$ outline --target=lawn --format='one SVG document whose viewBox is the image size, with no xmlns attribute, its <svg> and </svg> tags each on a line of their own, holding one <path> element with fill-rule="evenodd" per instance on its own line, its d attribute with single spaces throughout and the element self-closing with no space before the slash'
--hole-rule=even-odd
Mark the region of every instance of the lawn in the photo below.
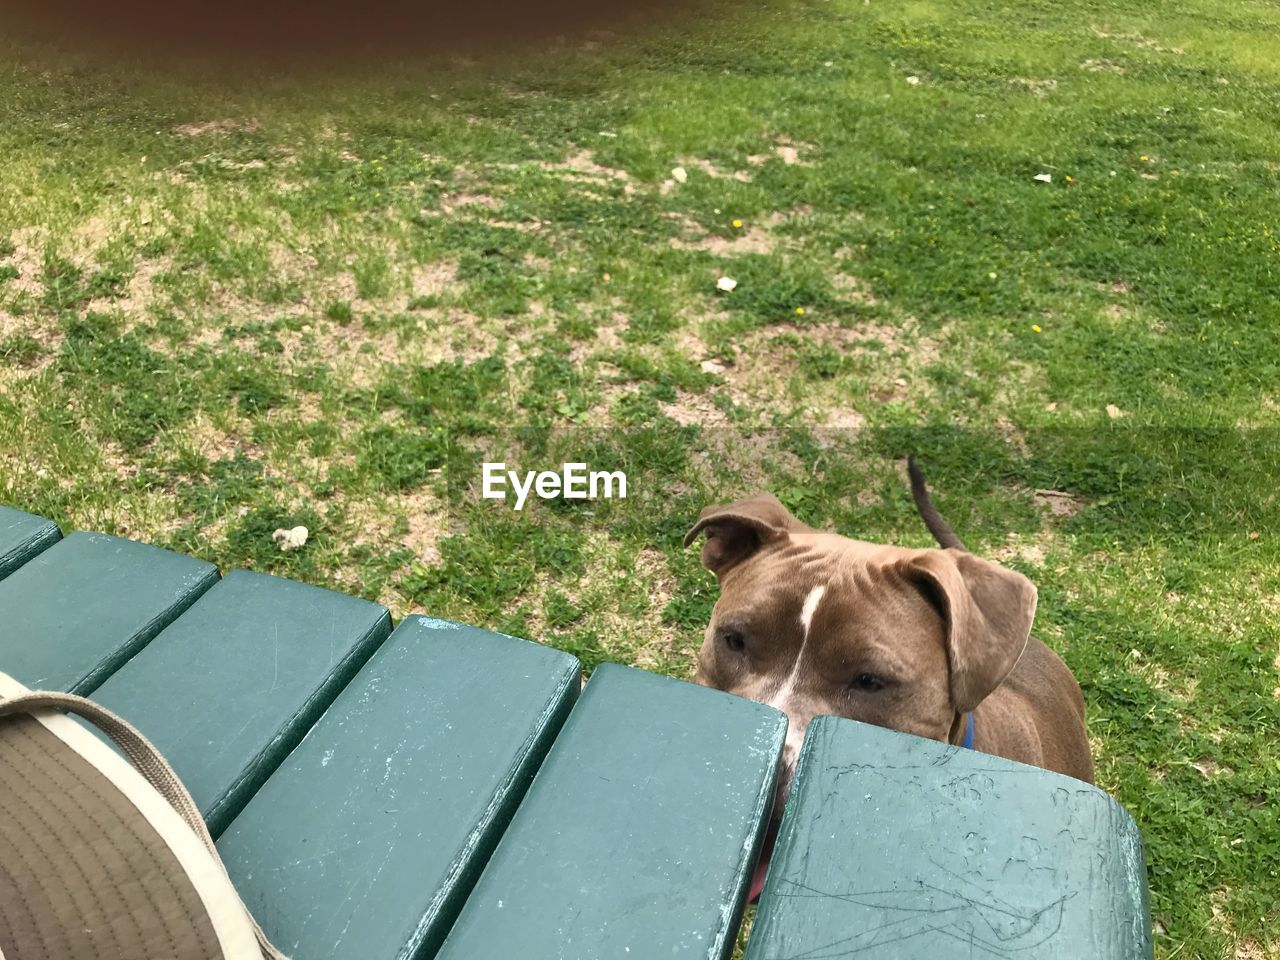
<svg viewBox="0 0 1280 960">
<path fill-rule="evenodd" d="M 0 500 L 77 527 L 144 539 L 233 567 L 252 567 L 554 644 L 592 665 L 611 659 L 688 677 L 716 590 L 680 537 L 705 504 L 770 489 L 805 521 L 866 539 L 928 546 L 900 471 L 908 451 L 922 458 L 940 507 L 973 550 L 1026 572 L 1041 591 L 1036 633 L 1067 660 L 1084 687 L 1100 783 L 1132 810 L 1146 838 L 1158 958 L 1280 958 L 1280 432 L 1280 4 L 1192 0 L 1182 4 L 805 1 L 710 8 L 697 21 L 627 39 L 602 34 L 491 63 L 463 57 L 290 75 L 102 63 L 34 42 L 0 45 Z M 477 496 L 482 460 L 533 470 L 566 459 L 628 472 L 627 500 L 533 503 L 520 512 Z M 311 531 L 305 548 L 282 553 L 271 533 L 301 523 Z"/>
</svg>

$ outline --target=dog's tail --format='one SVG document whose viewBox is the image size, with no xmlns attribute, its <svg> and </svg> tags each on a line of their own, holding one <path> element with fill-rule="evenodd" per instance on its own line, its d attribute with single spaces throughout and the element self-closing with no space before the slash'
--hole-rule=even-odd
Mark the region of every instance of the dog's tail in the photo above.
<svg viewBox="0 0 1280 960">
<path fill-rule="evenodd" d="M 928 529 L 943 548 L 953 548 L 967 551 L 967 548 L 944 519 L 930 499 L 923 474 L 917 465 L 913 456 L 908 456 L 908 471 L 912 493 L 918 512 Z"/>
</svg>

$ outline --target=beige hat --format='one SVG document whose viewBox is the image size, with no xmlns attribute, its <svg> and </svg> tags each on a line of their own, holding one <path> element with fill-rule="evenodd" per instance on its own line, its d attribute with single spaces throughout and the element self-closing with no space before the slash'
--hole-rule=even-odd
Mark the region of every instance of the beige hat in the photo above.
<svg viewBox="0 0 1280 960">
<path fill-rule="evenodd" d="M 135 728 L 91 701 L 64 693 L 32 692 L 0 672 L 0 960 L 283 960 L 283 956 L 269 944 L 234 890 L 194 802 L 166 762 Z M 120 746 L 125 759 L 66 713 L 74 713 L 94 723 Z"/>
</svg>

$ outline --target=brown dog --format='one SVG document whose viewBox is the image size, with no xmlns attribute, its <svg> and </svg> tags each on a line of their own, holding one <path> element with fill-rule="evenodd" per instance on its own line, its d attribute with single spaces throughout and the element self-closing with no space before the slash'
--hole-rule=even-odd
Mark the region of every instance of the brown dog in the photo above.
<svg viewBox="0 0 1280 960">
<path fill-rule="evenodd" d="M 1084 723 L 1084 704 L 1079 685 L 1060 657 L 1029 634 L 1036 606 L 1036 589 L 1025 576 L 970 554 L 931 503 L 920 472 L 909 463 L 916 508 L 943 549 L 910 549 L 873 544 L 815 530 L 797 521 L 775 497 L 765 494 L 725 506 L 706 508 L 685 538 L 686 546 L 705 531 L 702 560 L 722 586 L 700 654 L 697 682 L 775 706 L 788 714 L 789 726 L 774 815 L 779 817 L 807 726 L 815 715 L 841 716 L 960 746 L 971 728 L 973 748 L 1092 782 L 1093 768 Z"/>
</svg>

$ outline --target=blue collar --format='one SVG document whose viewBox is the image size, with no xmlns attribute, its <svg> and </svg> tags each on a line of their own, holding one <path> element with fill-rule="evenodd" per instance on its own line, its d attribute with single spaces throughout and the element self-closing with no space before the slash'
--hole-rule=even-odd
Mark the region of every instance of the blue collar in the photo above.
<svg viewBox="0 0 1280 960">
<path fill-rule="evenodd" d="M 971 712 L 967 714 L 967 721 L 966 730 L 960 746 L 966 749 L 974 749 L 974 731 L 975 727 L 973 713 Z"/>
</svg>

